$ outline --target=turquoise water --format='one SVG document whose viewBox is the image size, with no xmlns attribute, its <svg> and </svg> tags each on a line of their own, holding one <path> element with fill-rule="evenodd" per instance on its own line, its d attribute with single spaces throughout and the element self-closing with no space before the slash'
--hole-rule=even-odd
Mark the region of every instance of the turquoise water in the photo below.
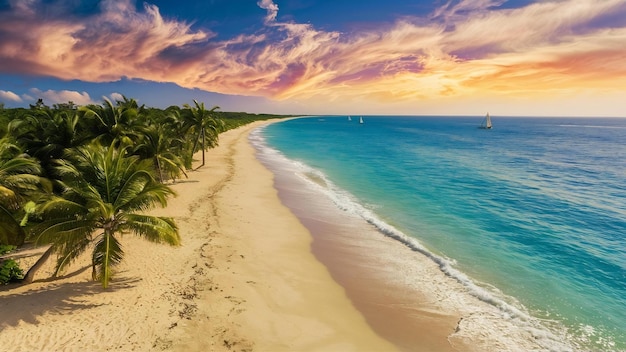
<svg viewBox="0 0 626 352">
<path fill-rule="evenodd" d="M 626 119 L 532 118 L 493 118 L 494 130 L 478 130 L 481 118 L 367 116 L 363 125 L 344 116 L 288 120 L 268 126 L 262 132 L 266 144 L 294 162 L 303 163 L 318 171 L 342 192 L 346 191 L 380 219 L 427 248 L 429 252 L 447 259 L 460 271 L 482 285 L 489 285 L 520 302 L 534 316 L 564 326 L 568 331 L 566 338 L 581 350 L 626 350 L 626 145 Z"/>
</svg>

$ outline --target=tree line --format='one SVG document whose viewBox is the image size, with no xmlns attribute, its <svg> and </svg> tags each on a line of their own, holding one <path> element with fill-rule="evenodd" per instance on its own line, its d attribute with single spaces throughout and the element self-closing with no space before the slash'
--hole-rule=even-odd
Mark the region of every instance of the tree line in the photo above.
<svg viewBox="0 0 626 352">
<path fill-rule="evenodd" d="M 0 260 L 0 283 L 11 281 L 31 282 L 38 269 L 54 254 L 57 259 L 55 276 L 82 253 L 91 249 L 92 278 L 101 282 L 104 288 L 108 286 L 114 266 L 123 259 L 123 251 L 118 238 L 123 233 L 132 233 L 153 242 L 179 245 L 180 239 L 177 226 L 171 218 L 145 215 L 145 211 L 157 205 L 166 206 L 168 198 L 175 194 L 167 183 L 187 176 L 192 170 L 193 155 L 202 150 L 202 167 L 206 151 L 218 145 L 220 133 L 254 121 L 286 116 L 229 112 L 221 112 L 217 106 L 207 109 L 203 103 L 194 100 L 192 105 L 174 106 L 162 109 L 139 106 L 136 100 L 123 97 L 115 102 L 105 99 L 102 104 L 79 106 L 71 102 L 46 106 L 42 99 L 28 108 L 6 109 L 0 105 L 0 255 L 26 243 L 50 246 L 39 260 L 25 274 L 13 260 Z"/>
</svg>

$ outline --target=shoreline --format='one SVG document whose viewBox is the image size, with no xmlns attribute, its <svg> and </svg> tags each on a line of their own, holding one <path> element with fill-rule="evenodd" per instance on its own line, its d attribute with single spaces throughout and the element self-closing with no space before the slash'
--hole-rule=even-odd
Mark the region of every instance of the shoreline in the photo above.
<svg viewBox="0 0 626 352">
<path fill-rule="evenodd" d="M 366 318 L 374 330 L 402 350 L 439 351 L 480 351 L 575 350 L 561 338 L 567 335 L 559 330 L 556 335 L 522 307 L 512 304 L 515 298 L 502 296 L 497 289 L 493 291 L 475 282 L 444 259 L 432 253 L 420 244 L 383 221 L 356 202 L 342 190 L 337 188 L 324 174 L 301 163 L 288 160 L 279 152 L 267 147 L 260 134 L 253 137 L 261 162 L 275 173 L 275 185 L 281 199 L 303 223 L 313 237 L 312 252 L 329 270 L 334 279 L 344 287 L 352 302 Z"/>
<path fill-rule="evenodd" d="M 311 254 L 311 235 L 279 200 L 271 172 L 260 164 L 246 136 L 255 128 L 271 122 L 264 121 L 251 124 L 220 134 L 220 145 L 206 153 L 206 165 L 172 186 L 178 196 L 169 200 L 167 208 L 151 210 L 150 214 L 172 216 L 179 226 L 182 242 L 181 247 L 154 244 L 132 236 L 122 236 L 125 258 L 117 268 L 109 289 L 103 290 L 99 283 L 90 281 L 88 254 L 78 258 L 61 277 L 53 280 L 44 279 L 51 272 L 51 266 L 42 269 L 33 284 L 21 286 L 11 285 L 0 288 L 0 338 L 9 351 L 35 350 L 92 351 L 120 350 L 221 351 L 283 350 L 394 351 L 395 346 L 376 334 L 346 296 L 343 288 L 332 279 L 328 270 Z M 38 250 L 19 252 L 22 261 L 35 259 Z"/>
</svg>

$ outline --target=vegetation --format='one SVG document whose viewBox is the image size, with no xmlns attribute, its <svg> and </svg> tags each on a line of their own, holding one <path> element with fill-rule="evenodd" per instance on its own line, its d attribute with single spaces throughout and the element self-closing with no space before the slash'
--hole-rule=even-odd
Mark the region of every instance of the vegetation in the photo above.
<svg viewBox="0 0 626 352">
<path fill-rule="evenodd" d="M 23 278 L 23 271 L 15 261 L 11 259 L 3 261 L 0 262 L 0 284 L 4 285 L 10 282 L 20 280 Z"/>
<path fill-rule="evenodd" d="M 24 200 L 34 196 L 39 189 L 39 185 L 43 183 L 40 177 L 41 169 L 37 160 L 21 153 L 19 147 L 4 140 L 0 140 L 0 225 L 0 245 L 22 245 L 25 239 L 26 234 L 18 220 L 20 216 L 23 217 L 24 210 L 23 206 Z"/>
<path fill-rule="evenodd" d="M 62 179 L 63 190 L 60 195 L 53 195 L 41 205 L 41 213 L 46 220 L 36 226 L 34 232 L 37 233 L 36 244 L 52 244 L 51 251 L 58 252 L 57 273 L 94 243 L 92 258 L 93 279 L 101 281 L 104 288 L 108 286 L 112 267 L 121 261 L 123 253 L 117 236 L 123 233 L 134 233 L 154 242 L 178 245 L 180 241 L 177 228 L 172 219 L 164 217 L 157 217 L 139 214 L 142 210 L 150 209 L 156 202 L 165 207 L 167 197 L 174 193 L 171 189 L 153 178 L 151 159 L 140 160 L 136 155 L 126 156 L 128 147 L 118 149 L 112 146 L 106 147 L 94 143 L 68 151 L 65 158 L 58 163 L 57 171 Z"/>
<path fill-rule="evenodd" d="M 16 246 L 8 245 L 0 245 L 0 255 L 2 255 L 6 253 L 8 253 L 17 248 Z"/>
<path fill-rule="evenodd" d="M 190 151 L 192 156 L 197 150 L 198 143 L 202 140 L 202 162 L 201 166 L 205 166 L 205 153 L 206 149 L 216 146 L 218 142 L 218 135 L 223 129 L 223 124 L 220 119 L 215 118 L 215 111 L 220 108 L 216 106 L 207 111 L 203 103 L 198 103 L 195 99 L 194 102 L 195 106 L 193 107 L 187 104 L 185 105 L 184 116 L 186 123 L 189 127 L 187 130 L 196 136 L 194 144 Z"/>
<path fill-rule="evenodd" d="M 0 260 L 0 285 L 3 285 L 13 281 L 21 280 L 23 277 L 23 271 L 15 261 L 11 259 L 6 260 Z M 15 246 L 7 245 L 0 245 L 0 255 L 7 253 L 15 249 Z"/>
<path fill-rule="evenodd" d="M 78 106 L 72 102 L 47 107 L 41 99 L 28 108 L 7 109 L 0 105 L 0 249 L 7 245 L 20 246 L 26 242 L 38 245 L 49 245 L 49 249 L 25 275 L 22 282 L 30 282 L 37 271 L 50 256 L 56 253 L 56 276 L 84 251 L 91 249 L 93 279 L 100 281 L 105 289 L 108 285 L 115 265 L 122 260 L 123 252 L 118 239 L 121 234 L 131 233 L 150 241 L 175 245 L 181 243 L 177 227 L 171 218 L 143 215 L 144 211 L 158 205 L 166 206 L 168 197 L 175 195 L 166 182 L 186 176 L 190 172 L 194 154 L 202 149 L 202 166 L 205 152 L 218 145 L 220 133 L 254 121 L 280 117 L 276 115 L 220 112 L 219 107 L 205 108 L 205 104 L 193 100 L 193 105 L 173 106 L 163 110 L 138 105 L 135 100 L 124 97 L 117 102 L 106 100 L 100 105 Z M 0 282 L 22 279 L 22 271 L 15 261 L 0 259 Z"/>
</svg>

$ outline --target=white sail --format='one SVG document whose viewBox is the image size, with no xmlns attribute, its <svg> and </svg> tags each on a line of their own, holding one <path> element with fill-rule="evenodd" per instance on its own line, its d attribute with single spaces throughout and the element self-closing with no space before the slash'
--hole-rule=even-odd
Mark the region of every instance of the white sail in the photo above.
<svg viewBox="0 0 626 352">
<path fill-rule="evenodd" d="M 482 124 L 481 124 L 480 128 L 485 129 L 491 129 L 492 127 L 492 123 L 491 118 L 489 114 L 490 113 L 487 113 L 485 119 L 484 119 Z"/>
<path fill-rule="evenodd" d="M 351 121 L 351 119 L 352 121 L 351 116 L 349 116 L 347 117 L 348 121 Z"/>
<path fill-rule="evenodd" d="M 362 117 L 361 115 L 359 122 L 361 124 L 365 123 L 364 122 Z"/>
</svg>

